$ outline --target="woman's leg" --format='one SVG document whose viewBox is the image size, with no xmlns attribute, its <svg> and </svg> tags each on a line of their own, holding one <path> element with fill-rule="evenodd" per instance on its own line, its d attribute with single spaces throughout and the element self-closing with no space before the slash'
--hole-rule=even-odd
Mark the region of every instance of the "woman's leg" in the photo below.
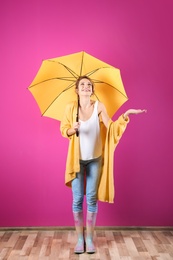
<svg viewBox="0 0 173 260">
<path fill-rule="evenodd" d="M 72 185 L 73 201 L 73 205 L 72 205 L 74 220 L 76 230 L 78 238 L 78 240 L 74 250 L 75 253 L 79 254 L 84 252 L 84 236 L 83 217 L 83 207 L 84 189 L 84 173 L 82 165 L 81 166 L 81 172 L 80 172 L 76 174 L 76 178 L 72 181 Z"/>
<path fill-rule="evenodd" d="M 101 157 L 94 160 L 93 160 L 86 165 L 86 188 L 87 208 L 87 212 L 86 227 L 87 231 L 86 240 L 86 251 L 89 253 L 95 253 L 96 250 L 93 241 L 94 231 L 97 214 L 98 209 L 97 200 L 97 192 L 100 179 L 102 163 L 102 161 Z"/>
</svg>

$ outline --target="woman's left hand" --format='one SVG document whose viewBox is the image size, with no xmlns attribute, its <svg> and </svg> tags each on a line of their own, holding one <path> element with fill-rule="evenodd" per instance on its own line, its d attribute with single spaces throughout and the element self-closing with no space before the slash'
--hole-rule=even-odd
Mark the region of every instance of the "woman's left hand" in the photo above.
<svg viewBox="0 0 173 260">
<path fill-rule="evenodd" d="M 146 114 L 147 110 L 145 109 L 131 109 L 127 110 L 124 114 L 124 119 L 125 119 L 131 114 L 140 114 L 145 112 Z"/>
</svg>

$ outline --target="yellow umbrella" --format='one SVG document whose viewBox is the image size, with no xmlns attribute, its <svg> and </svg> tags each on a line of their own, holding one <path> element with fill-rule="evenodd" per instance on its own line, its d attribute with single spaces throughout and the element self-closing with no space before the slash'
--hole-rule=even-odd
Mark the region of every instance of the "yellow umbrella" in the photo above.
<svg viewBox="0 0 173 260">
<path fill-rule="evenodd" d="M 85 75 L 89 77 L 93 81 L 95 86 L 94 90 L 95 94 L 91 96 L 94 100 L 98 100 L 102 102 L 106 106 L 109 116 L 112 117 L 116 111 L 120 108 L 121 105 L 127 101 L 127 96 L 121 79 L 120 70 L 82 51 L 77 53 L 72 54 L 56 58 L 44 60 L 36 76 L 31 84 L 28 88 L 34 97 L 40 109 L 42 115 L 61 121 L 64 111 L 66 104 L 74 100 L 77 100 L 77 96 L 75 92 L 75 83 L 78 77 Z"/>
</svg>

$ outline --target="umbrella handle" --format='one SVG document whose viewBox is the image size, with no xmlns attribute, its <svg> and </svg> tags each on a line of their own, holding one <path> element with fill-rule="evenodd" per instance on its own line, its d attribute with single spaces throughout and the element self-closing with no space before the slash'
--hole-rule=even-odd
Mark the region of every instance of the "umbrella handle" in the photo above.
<svg viewBox="0 0 173 260">
<path fill-rule="evenodd" d="M 76 135 L 78 138 L 79 134 L 79 131 L 77 129 L 76 131 Z M 76 118 L 76 122 L 78 122 L 78 114 L 77 112 Z"/>
<path fill-rule="evenodd" d="M 77 111 L 76 118 L 76 122 L 78 122 L 79 118 L 78 119 L 79 107 L 79 96 L 78 98 L 78 102 Z M 77 129 L 76 131 L 76 135 L 78 138 L 79 134 L 79 131 Z"/>
<path fill-rule="evenodd" d="M 76 131 L 76 135 L 78 138 L 79 134 L 79 131 L 77 129 Z"/>
</svg>

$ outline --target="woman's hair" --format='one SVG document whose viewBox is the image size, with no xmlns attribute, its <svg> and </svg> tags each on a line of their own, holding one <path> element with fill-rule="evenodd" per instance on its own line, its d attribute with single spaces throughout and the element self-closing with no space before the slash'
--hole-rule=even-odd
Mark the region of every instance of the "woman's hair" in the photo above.
<svg viewBox="0 0 173 260">
<path fill-rule="evenodd" d="M 75 90 L 77 90 L 79 85 L 79 82 L 83 79 L 87 79 L 91 82 L 92 86 L 92 93 L 94 93 L 94 83 L 89 77 L 84 75 L 85 76 L 80 76 L 76 81 L 75 86 Z"/>
</svg>

